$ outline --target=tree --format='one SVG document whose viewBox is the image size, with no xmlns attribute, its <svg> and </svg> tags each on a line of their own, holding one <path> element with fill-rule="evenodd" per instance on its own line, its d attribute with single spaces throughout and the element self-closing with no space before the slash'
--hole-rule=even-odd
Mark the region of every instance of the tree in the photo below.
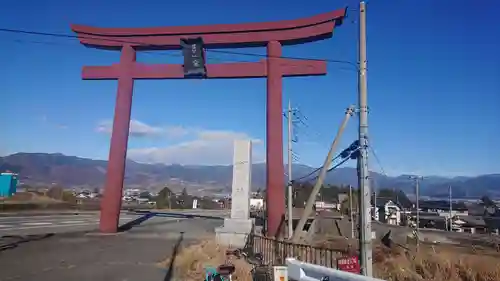
<svg viewBox="0 0 500 281">
<path fill-rule="evenodd" d="M 262 193 L 261 195 L 262 191 L 261 188 L 258 188 L 256 192 L 257 199 L 258 198 L 262 198 Z M 287 192 L 286 194 L 288 194 Z"/>
<path fill-rule="evenodd" d="M 298 208 L 303 208 L 304 206 L 304 202 L 308 202 L 307 201 L 312 191 L 313 187 L 313 185 L 309 182 L 305 182 L 301 183 L 299 182 L 294 182 L 292 186 L 294 198 L 293 196 L 293 206 L 297 207 Z"/>
<path fill-rule="evenodd" d="M 495 203 L 486 195 L 485 195 L 481 197 L 481 200 L 485 207 L 488 207 L 495 206 Z"/>
<path fill-rule="evenodd" d="M 388 199 L 400 205 L 404 208 L 409 208 L 413 205 L 411 201 L 402 190 L 390 189 L 380 189 L 377 194 L 376 196 L 379 198 L 383 198 Z"/>
<path fill-rule="evenodd" d="M 77 200 L 76 196 L 70 191 L 63 191 L 62 195 L 62 199 L 65 203 L 66 202 L 73 204 L 76 204 Z"/>
<path fill-rule="evenodd" d="M 156 206 L 161 209 L 164 208 L 168 208 L 170 209 L 172 205 L 171 199 L 172 193 L 170 189 L 166 186 L 159 192 L 159 193 L 157 197 L 156 198 Z"/>
<path fill-rule="evenodd" d="M 359 202 L 359 194 L 353 190 L 352 195 L 352 210 L 350 209 L 351 203 L 350 201 L 351 199 L 349 196 L 342 201 L 344 202 L 340 202 L 341 205 L 340 210 L 342 214 L 346 214 L 346 215 L 353 211 L 357 211 L 359 207 L 358 208 Z"/>
<path fill-rule="evenodd" d="M 184 187 L 181 194 L 183 197 L 189 196 L 188 195 L 186 188 Z"/>
<path fill-rule="evenodd" d="M 150 192 L 144 191 L 139 194 L 139 198 L 146 199 L 151 199 L 151 195 Z"/>
<path fill-rule="evenodd" d="M 58 186 L 53 186 L 55 187 L 51 187 L 46 193 L 46 196 L 53 199 L 59 200 L 63 200 L 63 193 L 64 191 L 62 187 Z"/>
<path fill-rule="evenodd" d="M 199 199 L 198 200 L 198 204 L 199 208 L 204 209 L 220 209 L 220 205 L 216 202 L 212 200 L 209 199 L 211 198 L 201 198 Z"/>
</svg>

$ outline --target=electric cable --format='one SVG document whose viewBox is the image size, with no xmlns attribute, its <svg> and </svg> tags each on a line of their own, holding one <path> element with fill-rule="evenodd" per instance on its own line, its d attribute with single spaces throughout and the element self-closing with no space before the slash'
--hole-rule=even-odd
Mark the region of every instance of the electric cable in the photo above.
<svg viewBox="0 0 500 281">
<path fill-rule="evenodd" d="M 0 28 L 0 32 L 20 34 L 62 38 L 73 39 L 91 39 L 101 41 L 124 43 L 138 45 L 137 47 L 150 47 L 154 48 L 156 47 L 160 50 L 162 50 L 163 45 L 147 44 L 126 40 L 121 40 L 109 38 L 98 38 L 82 35 L 76 35 L 59 33 L 45 32 L 41 32 L 37 31 L 16 29 L 4 28 Z M 266 54 L 256 54 L 243 52 L 239 52 L 223 50 L 209 50 L 210 52 L 217 53 L 221 53 L 244 56 L 260 57 L 271 58 L 277 58 L 297 60 L 323 61 L 332 63 L 345 64 L 355 67 L 356 71 L 359 69 L 358 64 L 350 61 L 338 60 L 335 59 L 321 58 L 293 57 L 289 56 L 270 56 Z"/>
<path fill-rule="evenodd" d="M 67 46 L 76 47 L 81 45 L 79 45 L 62 44 L 62 42 L 43 41 L 29 40 L 17 39 L 13 39 L 12 42 L 26 44 L 38 44 L 52 46 Z M 178 53 L 168 53 L 153 51 L 140 51 L 141 54 L 144 54 L 156 56 L 181 57 L 183 57 L 183 55 Z M 207 56 L 206 60 L 208 61 L 212 60 L 222 62 L 255 62 L 250 60 L 234 59 L 235 58 L 228 59 L 224 59 L 219 57 L 215 57 L 212 55 L 211 57 Z"/>
<path fill-rule="evenodd" d="M 344 159 L 340 162 L 328 169 L 327 172 L 328 173 L 334 170 L 342 165 L 349 160 L 354 159 L 350 157 L 354 156 L 359 150 L 359 148 L 356 149 L 356 150 L 351 153 L 348 157 Z M 308 180 L 308 181 L 312 181 L 318 179 L 319 177 L 319 175 L 316 175 L 316 176 Z"/>
<path fill-rule="evenodd" d="M 333 163 L 336 159 L 342 158 L 343 160 L 337 164 L 327 170 L 327 173 L 332 171 L 351 159 L 356 159 L 359 155 L 359 141 L 355 140 L 351 145 L 336 156 L 335 156 L 329 164 Z M 320 167 L 315 169 L 309 173 L 296 179 L 292 180 L 292 184 L 297 182 L 299 180 L 309 177 L 323 168 L 323 166 Z M 316 176 L 312 178 L 307 180 L 307 181 L 311 181 L 316 179 L 320 176 L 316 174 Z"/>
<path fill-rule="evenodd" d="M 387 173 L 386 173 L 384 168 L 383 165 L 382 165 L 380 160 L 375 151 L 371 145 L 368 146 L 368 147 L 375 159 L 381 171 L 384 176 L 387 176 Z"/>
<path fill-rule="evenodd" d="M 369 143 L 368 148 L 374 157 L 379 167 L 381 172 L 385 177 L 389 177 L 387 174 L 385 169 L 380 160 L 373 147 L 370 142 L 370 145 Z M 396 199 L 395 200 L 398 205 L 401 205 L 401 203 L 399 199 L 399 193 L 403 191 L 402 190 L 397 188 L 393 188 L 392 193 L 393 191 L 393 196 L 391 197 L 377 197 L 379 198 L 383 198 L 392 200 Z"/>
</svg>

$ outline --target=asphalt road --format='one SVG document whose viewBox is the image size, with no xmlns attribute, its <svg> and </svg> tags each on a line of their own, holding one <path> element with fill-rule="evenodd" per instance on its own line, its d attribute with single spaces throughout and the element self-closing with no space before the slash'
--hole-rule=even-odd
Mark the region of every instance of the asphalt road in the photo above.
<svg viewBox="0 0 500 281">
<path fill-rule="evenodd" d="M 95 229 L 99 223 L 99 213 L 94 214 L 66 215 L 53 215 L 31 216 L 0 217 L 0 236 L 9 235 L 24 235 L 46 233 L 55 233 L 90 230 Z M 121 214 L 120 221 L 121 224 L 136 219 L 138 215 Z"/>
<path fill-rule="evenodd" d="M 87 212 L 79 214 L 56 214 L 30 215 L 28 214 L 24 215 L 0 216 L 0 236 L 11 235 L 27 235 L 49 233 L 60 233 L 82 231 L 91 231 L 97 229 L 99 222 L 99 212 Z M 186 210 L 182 211 L 173 211 L 173 212 L 199 215 L 214 216 L 220 216 L 222 217 L 227 215 L 227 211 L 213 210 Z M 142 214 L 135 214 L 132 212 L 122 212 L 120 219 L 120 225 L 125 224 L 142 216 Z M 183 219 L 164 217 L 154 217 L 142 223 L 147 225 L 148 224 L 165 223 L 171 221 L 178 221 Z"/>
<path fill-rule="evenodd" d="M 158 262 L 174 257 L 178 246 L 183 247 L 204 239 L 214 239 L 214 228 L 224 223 L 220 220 L 208 219 L 179 219 L 154 217 L 149 220 L 125 232 L 115 235 L 99 235 L 77 232 L 56 234 L 49 237 L 17 243 L 13 242 L 11 247 L 0 251 L 0 281 L 30 280 L 47 281 L 85 280 L 102 281 L 116 281 L 169 280 L 167 273 L 169 268 L 159 266 Z M 56 224 L 70 219 L 59 219 Z"/>
</svg>

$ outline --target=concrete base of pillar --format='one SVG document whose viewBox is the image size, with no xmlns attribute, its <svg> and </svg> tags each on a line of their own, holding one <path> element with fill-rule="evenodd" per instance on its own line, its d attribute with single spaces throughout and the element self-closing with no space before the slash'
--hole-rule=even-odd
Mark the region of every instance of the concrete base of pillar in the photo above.
<svg viewBox="0 0 500 281">
<path fill-rule="evenodd" d="M 233 248 L 242 248 L 246 245 L 247 239 L 250 233 L 252 233 L 254 226 L 254 219 L 224 219 L 224 225 L 215 229 L 216 235 L 216 240 L 219 245 L 224 245 Z"/>
</svg>

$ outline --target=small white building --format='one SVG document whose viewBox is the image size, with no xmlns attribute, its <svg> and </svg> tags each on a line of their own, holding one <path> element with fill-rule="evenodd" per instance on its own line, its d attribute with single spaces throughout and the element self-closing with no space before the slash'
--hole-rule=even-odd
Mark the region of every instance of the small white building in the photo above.
<svg viewBox="0 0 500 281">
<path fill-rule="evenodd" d="M 264 199 L 260 198 L 250 198 L 250 208 L 252 208 L 256 210 L 260 210 L 264 208 Z"/>
<path fill-rule="evenodd" d="M 140 189 L 125 189 L 123 194 L 126 196 L 136 197 L 140 195 L 141 191 Z"/>
<path fill-rule="evenodd" d="M 375 207 L 373 211 L 373 219 L 382 222 L 393 225 L 401 225 L 401 206 L 395 203 L 391 200 L 383 199 L 378 197 L 376 202 Z"/>
<path fill-rule="evenodd" d="M 340 204 L 336 203 L 327 202 L 321 201 L 315 201 L 315 206 L 316 210 L 338 210 L 336 211 L 340 210 Z"/>
</svg>

